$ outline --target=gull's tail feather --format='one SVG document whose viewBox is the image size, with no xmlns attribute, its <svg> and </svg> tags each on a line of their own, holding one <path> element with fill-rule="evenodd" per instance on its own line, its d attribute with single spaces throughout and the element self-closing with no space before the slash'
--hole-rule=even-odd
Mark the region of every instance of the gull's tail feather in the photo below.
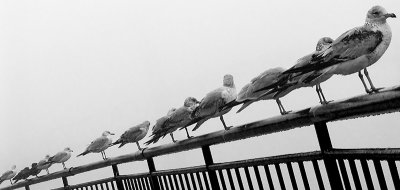
<svg viewBox="0 0 400 190">
<path fill-rule="evenodd" d="M 116 140 L 118 141 L 113 142 L 110 146 L 110 147 L 115 145 L 123 143 L 122 142 L 122 140 L 120 139 Z"/>
<path fill-rule="evenodd" d="M 203 119 L 199 121 L 195 124 L 197 125 L 191 130 L 193 131 L 197 130 L 207 119 Z"/>
<path fill-rule="evenodd" d="M 236 113 L 239 113 L 255 101 L 246 101 Z"/>
<path fill-rule="evenodd" d="M 147 145 L 153 144 L 159 141 L 159 139 L 163 136 L 154 135 L 156 136 L 154 136 L 149 140 L 146 142 L 144 143 Z"/>
<path fill-rule="evenodd" d="M 120 148 L 126 144 L 127 143 L 121 142 L 120 141 L 121 144 L 117 147 Z"/>
<path fill-rule="evenodd" d="M 279 77 L 279 79 L 275 82 L 269 85 L 259 89 L 255 91 L 256 93 L 261 91 L 265 91 L 277 88 L 282 85 L 286 84 L 289 79 L 289 74 L 282 73 Z"/>
<path fill-rule="evenodd" d="M 242 102 L 239 102 L 235 100 L 232 101 L 226 104 L 221 108 L 220 112 L 221 112 L 234 107 L 240 104 L 242 104 Z"/>
<path fill-rule="evenodd" d="M 82 152 L 82 153 L 77 155 L 77 157 L 86 155 L 86 154 L 90 153 L 90 152 L 86 150 L 87 151 Z"/>
</svg>

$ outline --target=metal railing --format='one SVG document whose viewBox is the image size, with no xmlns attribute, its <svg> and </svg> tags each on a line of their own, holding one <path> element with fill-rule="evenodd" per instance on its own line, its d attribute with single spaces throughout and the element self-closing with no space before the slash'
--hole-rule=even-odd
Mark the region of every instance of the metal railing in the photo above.
<svg viewBox="0 0 400 190">
<path fill-rule="evenodd" d="M 23 187 L 28 190 L 30 185 L 61 178 L 63 182 L 63 187 L 58 189 L 112 189 L 119 190 L 142 189 L 206 189 L 224 189 L 274 189 L 278 187 L 282 189 L 311 189 L 310 184 L 317 184 L 320 189 L 352 189 L 362 189 L 361 178 L 368 189 L 374 189 L 374 183 L 382 189 L 387 189 L 388 178 L 394 185 L 395 189 L 400 189 L 400 181 L 396 162 L 400 162 L 400 149 L 333 149 L 326 123 L 339 120 L 351 119 L 400 111 L 400 86 L 387 88 L 378 93 L 369 95 L 362 95 L 347 99 L 309 108 L 281 116 L 274 117 L 234 127 L 227 131 L 223 130 L 169 144 L 144 149 L 134 153 L 112 158 L 106 160 L 84 165 L 53 173 L 42 177 L 24 181 L 2 189 L 15 189 Z M 210 149 L 210 146 L 257 136 L 279 132 L 309 125 L 314 125 L 320 147 L 320 151 L 293 154 L 222 163 L 214 163 Z M 195 149 L 201 148 L 206 165 L 185 168 L 157 171 L 154 165 L 153 157 Z M 75 185 L 68 184 L 67 178 L 76 174 L 111 166 L 113 170 L 114 177 Z M 149 172 L 140 174 L 128 175 L 119 175 L 118 164 L 141 160 L 147 160 Z M 390 172 L 386 173 L 386 179 L 381 164 L 385 164 Z M 372 179 L 371 175 L 377 177 L 377 182 Z M 322 174 L 327 176 L 324 181 Z M 311 173 L 316 178 L 310 178 Z M 313 167 L 305 167 L 306 164 Z"/>
</svg>

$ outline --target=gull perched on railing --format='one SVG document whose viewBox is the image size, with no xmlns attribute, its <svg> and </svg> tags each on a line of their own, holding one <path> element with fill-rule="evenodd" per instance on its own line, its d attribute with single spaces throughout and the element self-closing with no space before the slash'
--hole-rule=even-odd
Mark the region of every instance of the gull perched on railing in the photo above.
<svg viewBox="0 0 400 190">
<path fill-rule="evenodd" d="M 48 164 L 49 163 L 62 163 L 64 169 L 67 169 L 65 165 L 65 162 L 70 159 L 71 155 L 71 152 L 74 152 L 68 147 L 64 149 L 64 150 L 57 153 L 53 156 L 49 158 Z"/>
<path fill-rule="evenodd" d="M 167 113 L 167 115 L 160 118 L 156 120 L 156 124 L 153 126 L 152 130 L 151 139 L 145 143 L 147 144 L 147 145 L 158 142 L 159 139 L 164 137 L 167 133 L 164 132 L 167 125 L 166 126 L 166 122 L 169 118 L 176 110 L 176 108 L 171 108 Z M 171 135 L 172 141 L 175 142 L 173 135 Z"/>
<path fill-rule="evenodd" d="M 312 71 L 305 73 L 298 72 L 293 73 L 290 71 L 298 68 L 308 66 L 306 65 L 314 64 L 312 61 L 313 57 L 319 53 L 327 49 L 333 41 L 330 37 L 323 37 L 317 42 L 316 49 L 313 53 L 307 55 L 297 60 L 297 63 L 292 67 L 287 70 L 277 78 L 279 78 L 275 85 L 267 83 L 266 82 L 267 86 L 255 91 L 259 93 L 266 92 L 262 97 L 268 97 L 272 95 L 274 99 L 284 96 L 293 90 L 303 87 L 309 87 L 316 86 L 316 91 L 319 98 L 321 104 L 328 104 L 320 86 L 320 82 L 321 83 L 329 79 L 333 74 L 329 72 L 332 68 L 330 67 L 320 70 Z"/>
<path fill-rule="evenodd" d="M 367 93 L 377 92 L 379 89 L 374 86 L 371 79 L 368 74 L 367 67 L 377 62 L 387 49 L 391 41 L 392 33 L 390 27 L 386 21 L 387 18 L 394 18 L 397 16 L 392 13 L 388 13 L 382 6 L 373 6 L 367 13 L 365 24 L 362 26 L 354 28 L 344 33 L 335 40 L 333 42 L 327 49 L 314 56 L 312 59 L 313 64 L 309 64 L 305 66 L 287 71 L 284 73 L 306 73 L 312 71 L 317 71 L 332 67 L 329 72 L 333 74 L 348 75 L 358 72 L 360 78 Z M 371 87 L 369 90 L 364 80 L 361 70 L 364 70 L 364 73 Z"/>
<path fill-rule="evenodd" d="M 198 107 L 192 112 L 192 117 L 199 120 L 196 125 L 193 129 L 193 131 L 197 130 L 203 123 L 209 119 L 216 117 L 219 117 L 223 125 L 225 130 L 227 130 L 231 127 L 227 127 L 223 118 L 223 115 L 229 112 L 232 108 L 223 109 L 226 105 L 228 103 L 236 99 L 237 95 L 235 86 L 233 76 L 228 74 L 223 77 L 223 86 L 212 91 L 207 94 L 201 101 Z"/>
<path fill-rule="evenodd" d="M 149 129 L 150 123 L 149 121 L 144 121 L 144 122 L 138 125 L 134 126 L 130 128 L 122 134 L 118 140 L 111 144 L 113 145 L 120 144 L 119 148 L 123 146 L 128 143 L 136 143 L 139 150 L 143 150 L 142 149 L 139 144 L 139 141 L 143 139 L 147 134 Z"/>
<path fill-rule="evenodd" d="M 3 181 L 8 180 L 9 180 L 12 185 L 13 183 L 11 179 L 17 174 L 16 170 L 16 166 L 14 164 L 11 168 L 11 170 L 9 170 L 3 173 L 0 177 L 0 185 Z"/>
<path fill-rule="evenodd" d="M 31 166 L 29 174 L 32 176 L 34 176 L 38 177 L 38 175 L 41 171 L 42 170 L 37 167 L 39 165 L 36 163 L 32 163 Z"/>
<path fill-rule="evenodd" d="M 44 159 L 40 160 L 38 163 L 37 168 L 41 170 L 46 170 L 47 174 L 49 174 L 49 170 L 47 169 L 53 164 L 48 162 L 50 157 L 50 155 L 46 155 Z"/>
<path fill-rule="evenodd" d="M 110 135 L 114 135 L 114 133 L 112 133 L 109 131 L 104 131 L 101 136 L 97 138 L 93 141 L 91 143 L 86 149 L 84 152 L 76 156 L 82 156 L 92 152 L 93 153 L 101 153 L 103 160 L 106 160 L 107 158 L 105 152 L 106 149 L 111 146 L 112 142 L 112 140 L 110 137 Z"/>
<path fill-rule="evenodd" d="M 154 143 L 158 141 L 159 139 L 165 137 L 169 133 L 171 137 L 173 142 L 176 142 L 175 138 L 174 140 L 173 132 L 177 130 L 178 129 L 185 129 L 187 134 L 187 138 L 191 138 L 187 130 L 187 126 L 193 119 L 191 115 L 193 111 L 198 105 L 199 101 L 195 98 L 193 97 L 189 97 L 184 100 L 184 105 L 177 109 L 174 108 L 169 111 L 166 116 L 163 117 L 158 120 L 157 121 L 155 126 L 153 129 L 152 137 L 148 142 L 147 140 L 146 144 Z"/>
<path fill-rule="evenodd" d="M 29 167 L 25 167 L 25 168 L 18 172 L 18 174 L 13 178 L 14 182 L 15 183 L 16 183 L 20 180 L 26 180 L 30 175 L 30 171 Z"/>
</svg>

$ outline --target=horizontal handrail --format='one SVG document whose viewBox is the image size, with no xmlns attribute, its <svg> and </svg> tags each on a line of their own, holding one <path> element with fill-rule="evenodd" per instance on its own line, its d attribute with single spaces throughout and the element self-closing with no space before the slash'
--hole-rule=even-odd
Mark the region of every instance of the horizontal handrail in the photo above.
<svg viewBox="0 0 400 190">
<path fill-rule="evenodd" d="M 382 159 L 386 160 L 391 159 L 396 160 L 400 160 L 400 148 L 386 148 L 374 149 L 370 148 L 372 149 L 333 149 L 324 153 L 328 156 L 330 156 L 335 158 L 350 159 L 365 159 L 370 160 L 374 159 L 378 160 Z"/>
<path fill-rule="evenodd" d="M 70 176 L 101 168 L 107 167 L 112 165 L 142 160 L 158 156 L 195 149 L 207 145 L 213 145 L 268 134 L 284 131 L 300 127 L 311 125 L 317 122 L 326 122 L 349 119 L 387 113 L 400 111 L 400 85 L 395 87 L 385 88 L 378 93 L 361 95 L 346 99 L 332 102 L 326 105 L 320 105 L 293 112 L 285 115 L 281 115 L 253 122 L 233 127 L 229 130 L 222 130 L 180 141 L 154 147 L 147 148 L 133 153 L 111 158 L 104 161 L 100 161 L 56 172 L 42 177 L 24 181 L 2 189 L 13 189 L 29 185 L 51 180 L 58 178 Z"/>
</svg>

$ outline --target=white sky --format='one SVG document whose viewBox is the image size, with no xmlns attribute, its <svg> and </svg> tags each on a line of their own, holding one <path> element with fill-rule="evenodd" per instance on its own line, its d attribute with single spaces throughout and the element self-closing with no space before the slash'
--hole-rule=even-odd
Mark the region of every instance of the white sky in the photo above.
<svg viewBox="0 0 400 190">
<path fill-rule="evenodd" d="M 300 57 L 314 51 L 316 43 L 320 37 L 328 36 L 335 38 L 350 28 L 363 24 L 367 10 L 374 5 L 379 4 L 400 17 L 400 1 L 344 1 L 242 1 L 220 0 L 187 1 L 183 0 L 155 1 L 33 1 L 5 0 L 0 2 L 0 150 L 1 154 L 0 173 L 9 169 L 14 163 L 20 169 L 40 160 L 47 154 L 53 154 L 68 146 L 74 150 L 74 156 L 66 163 L 70 168 L 102 159 L 99 154 L 90 154 L 84 157 L 75 158 L 90 142 L 104 131 L 109 130 L 117 134 L 115 139 L 128 128 L 147 120 L 154 124 L 155 120 L 164 115 L 172 107 L 180 107 L 187 96 L 194 96 L 200 100 L 207 92 L 221 86 L 223 75 L 229 73 L 233 75 L 238 90 L 264 70 L 278 66 L 288 68 Z M 318 149 L 315 133 L 311 126 L 290 131 L 212 147 L 215 161 L 218 162 L 314 150 Z M 399 130 L 399 113 L 375 117 L 329 124 L 333 145 L 338 148 L 377 147 L 400 147 L 398 139 Z M 399 85 L 400 57 L 399 22 L 399 18 L 388 20 L 393 32 L 392 42 L 385 55 L 368 70 L 376 87 L 385 87 Z M 336 100 L 361 94 L 365 92 L 358 77 L 356 74 L 348 76 L 335 76 L 321 85 L 328 99 Z M 240 114 L 235 114 L 237 107 L 225 116 L 228 125 L 237 125 L 278 115 L 278 108 L 274 101 L 262 101 L 250 106 Z M 318 104 L 318 99 L 314 89 L 306 88 L 295 91 L 281 99 L 286 109 L 297 110 Z M 194 150 L 195 154 L 188 152 L 156 159 L 156 168 L 179 167 L 202 163 L 199 150 Z M 219 119 L 211 119 L 192 135 L 198 135 L 222 129 Z M 136 144 L 131 144 L 119 149 L 113 147 L 106 151 L 110 157 L 137 151 Z M 144 164 L 134 163 L 120 170 L 127 174 L 138 171 L 146 171 Z M 70 184 L 87 181 L 87 175 L 80 175 L 70 179 Z M 174 134 L 178 140 L 186 137 L 184 130 Z M 61 165 L 54 165 L 49 171 L 61 170 Z M 61 187 L 61 180 L 54 180 L 54 187 Z M 156 145 L 171 142 L 169 136 Z M 112 175 L 111 168 L 106 168 L 104 173 L 108 176 Z M 32 186 L 38 189 L 44 186 Z"/>
</svg>

